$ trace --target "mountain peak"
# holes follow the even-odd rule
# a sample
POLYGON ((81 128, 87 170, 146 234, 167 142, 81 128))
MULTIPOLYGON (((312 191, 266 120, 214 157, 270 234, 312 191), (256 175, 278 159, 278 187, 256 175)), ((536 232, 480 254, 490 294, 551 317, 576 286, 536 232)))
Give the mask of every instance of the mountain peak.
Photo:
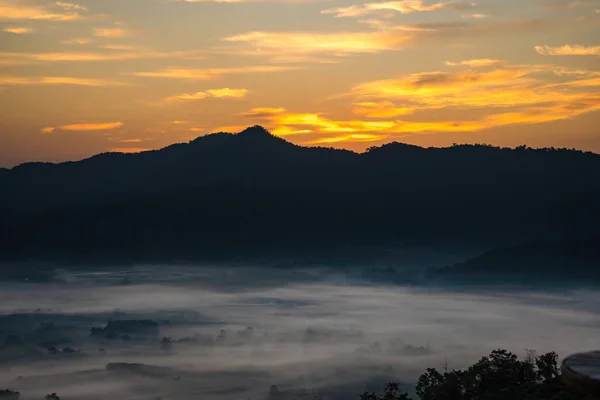
POLYGON ((268 137, 270 138, 274 137, 267 129, 259 125, 256 125, 249 127, 242 131, 237 134, 237 135, 241 137, 264 138, 268 137))

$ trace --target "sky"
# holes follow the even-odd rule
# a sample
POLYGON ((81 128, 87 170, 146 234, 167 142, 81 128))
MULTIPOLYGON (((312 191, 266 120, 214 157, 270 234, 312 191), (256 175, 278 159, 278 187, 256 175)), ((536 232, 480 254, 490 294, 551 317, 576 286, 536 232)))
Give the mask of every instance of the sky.
POLYGON ((345 148, 357 151, 394 141, 426 146, 446 146, 456 143, 485 143, 502 146, 563 147, 600 151, 600 0, 195 0, 95 0, 61 1, 39 0, 0 0, 0 166, 9 167, 28 161, 61 161, 82 159, 106 151, 134 152, 155 149, 217 131, 238 132, 251 125, 263 125, 276 135, 298 144, 345 148))

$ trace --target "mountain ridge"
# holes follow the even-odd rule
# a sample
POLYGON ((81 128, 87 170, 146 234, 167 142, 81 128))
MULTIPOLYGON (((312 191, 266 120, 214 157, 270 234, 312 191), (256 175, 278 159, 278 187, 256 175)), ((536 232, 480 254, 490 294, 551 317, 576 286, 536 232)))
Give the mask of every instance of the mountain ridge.
POLYGON ((600 155, 575 150, 557 149, 503 148, 486 145, 459 145, 443 148, 426 148, 398 143, 374 147, 363 153, 322 147, 301 147, 274 136, 263 128, 255 125, 239 134, 217 133, 197 138, 191 142, 137 154, 103 153, 81 161, 52 164, 25 164, 0 174, 0 216, 5 222, 0 228, 0 258, 59 252, 87 252, 91 255, 105 253, 125 254, 131 251, 138 256, 161 250, 165 255, 216 252, 284 248, 297 246, 306 248, 384 243, 392 245, 407 241, 487 240, 511 243, 548 236, 578 236, 592 234, 600 223, 600 184, 596 181, 600 171, 600 155))
POLYGON ((591 151, 585 151, 572 148, 556 148, 552 147, 532 148, 525 145, 521 145, 516 147, 503 147, 484 144, 457 144, 445 147, 424 147, 395 141, 376 146, 370 147, 364 152, 356 152, 351 150, 324 146, 307 146, 297 145, 282 138, 272 134, 266 129, 258 124, 247 128, 237 133, 222 132, 221 131, 199 136, 187 142, 174 143, 158 149, 145 150, 137 153, 107 152, 103 152, 78 160, 71 160, 59 162, 29 161, 19 164, 9 168, 0 167, 0 174, 4 171, 10 171, 24 167, 35 166, 63 165, 67 164, 78 163, 101 157, 116 155, 120 157, 133 157, 142 154, 154 153, 189 145, 206 145, 209 139, 219 139, 224 137, 228 139, 233 139, 237 137, 247 138, 272 139, 276 142, 289 145, 291 147, 309 149, 322 149, 330 151, 335 151, 351 153, 356 155, 375 154, 385 151, 390 151, 405 150, 409 151, 437 150, 441 151, 449 149, 470 148, 475 148, 487 151, 529 151, 538 152, 561 151, 591 156, 600 157, 600 153, 595 153, 591 151), (267 134, 261 137, 261 133, 267 134))

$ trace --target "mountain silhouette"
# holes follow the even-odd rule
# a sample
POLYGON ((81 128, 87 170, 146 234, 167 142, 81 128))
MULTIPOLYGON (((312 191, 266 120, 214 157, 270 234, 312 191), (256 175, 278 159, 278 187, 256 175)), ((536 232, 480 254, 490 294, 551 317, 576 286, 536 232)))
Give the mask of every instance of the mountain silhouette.
POLYGON ((471 242, 515 243, 536 238, 584 237, 595 234, 600 220, 600 155, 568 149, 499 148, 486 145, 457 145, 446 148, 429 148, 393 143, 368 149, 365 153, 318 147, 300 147, 273 135, 258 125, 236 134, 216 133, 154 151, 135 154, 103 153, 78 162, 52 163, 28 163, 0 171, 0 219, 0 259, 68 257, 81 258, 183 259, 292 251, 315 252, 358 245, 393 245, 406 243, 471 242))
POLYGON ((488 251, 478 256, 454 265, 433 270, 429 279, 441 279, 447 282, 474 283, 490 283, 495 284, 513 282, 526 283, 562 283, 573 282, 584 283, 594 286, 600 284, 600 236, 576 240, 557 240, 535 241, 488 251))

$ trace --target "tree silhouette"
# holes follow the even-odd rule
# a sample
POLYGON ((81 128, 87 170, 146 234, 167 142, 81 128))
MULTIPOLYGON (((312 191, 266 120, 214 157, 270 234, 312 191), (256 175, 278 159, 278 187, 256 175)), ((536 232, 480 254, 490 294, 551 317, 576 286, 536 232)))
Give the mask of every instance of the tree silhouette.
POLYGON ((172 338, 170 337, 163 337, 161 340, 161 348, 164 350, 170 350, 172 347, 172 338))
MULTIPOLYGON (((584 393, 580 393, 567 386, 562 382, 558 365, 558 356, 554 351, 538 356, 531 350, 527 350, 527 357, 522 361, 514 354, 504 349, 496 349, 465 370, 456 370, 442 373, 433 368, 429 368, 420 377, 416 386, 416 394, 422 400, 567 400, 594 400, 593 396, 584 393)), ((390 383, 385 386, 383 398, 374 393, 365 392, 360 396, 361 400, 410 400, 406 393, 399 393, 397 383, 390 383)))

